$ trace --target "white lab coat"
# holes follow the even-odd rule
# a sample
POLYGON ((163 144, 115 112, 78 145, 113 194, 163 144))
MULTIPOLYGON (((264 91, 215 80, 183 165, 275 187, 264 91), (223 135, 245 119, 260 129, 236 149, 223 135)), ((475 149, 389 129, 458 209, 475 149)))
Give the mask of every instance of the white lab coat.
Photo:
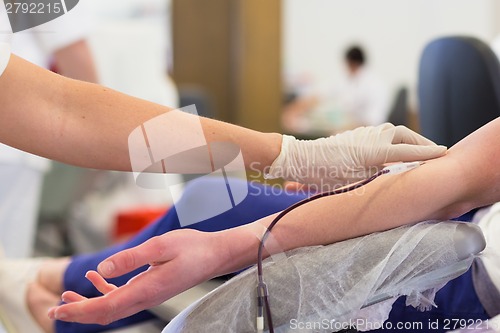
POLYGON ((337 107, 349 118, 351 123, 362 125, 369 125, 374 126, 379 125, 387 121, 389 109, 389 98, 386 85, 368 68, 363 67, 358 70, 354 76, 350 76, 344 80, 334 92, 333 98, 336 102, 337 107))

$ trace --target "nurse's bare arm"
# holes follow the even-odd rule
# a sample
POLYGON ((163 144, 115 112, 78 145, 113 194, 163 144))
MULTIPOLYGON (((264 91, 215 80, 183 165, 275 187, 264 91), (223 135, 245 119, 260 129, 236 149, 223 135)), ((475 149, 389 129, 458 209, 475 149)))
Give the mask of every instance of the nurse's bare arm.
MULTIPOLYGON (((148 120, 171 111, 169 108, 128 96, 98 85, 68 79, 38 67, 18 57, 12 55, 5 71, 0 77, 0 116, 2 120, 0 128, 0 142, 45 157, 80 166, 105 169, 124 170, 131 170, 128 147, 128 137, 133 130, 148 120)), ((274 133, 263 133, 206 118, 200 118, 206 142, 218 141, 231 142, 240 147, 246 163, 259 162, 254 164, 263 168, 270 165, 278 155, 281 147, 281 135, 274 133)), ((183 137, 188 138, 192 135, 200 135, 194 129, 184 125, 192 122, 193 116, 179 111, 176 120, 172 123, 172 127, 164 130, 182 132, 183 137)))
MULTIPOLYGON (((300 207, 284 217, 273 230, 273 235, 282 249, 286 250, 309 245, 326 244, 419 221, 436 219, 443 220, 458 216, 475 207, 483 206, 500 200, 500 148, 500 120, 495 120, 454 146, 446 156, 429 162, 418 168, 403 174, 381 177, 357 191, 320 199, 300 207)), ((215 233, 206 233, 190 230, 179 230, 155 237, 141 245, 114 255, 99 265, 99 272, 106 278, 119 276, 145 264, 156 263, 149 270, 137 276, 124 286, 118 288, 108 285, 95 274, 91 279, 106 296, 91 299, 69 292, 64 294, 64 300, 70 303, 53 309, 49 312, 50 317, 64 320, 105 324, 158 304, 199 283, 215 276, 234 271, 255 263, 259 241, 263 228, 271 222, 274 216, 270 216, 248 225, 215 233)))

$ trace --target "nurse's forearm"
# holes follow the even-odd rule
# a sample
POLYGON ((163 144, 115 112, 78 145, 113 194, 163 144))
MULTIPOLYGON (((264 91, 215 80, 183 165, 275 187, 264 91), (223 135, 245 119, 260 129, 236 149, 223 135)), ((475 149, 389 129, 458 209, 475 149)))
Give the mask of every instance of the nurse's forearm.
MULTIPOLYGON (((4 143, 29 152, 67 163, 86 167, 123 170, 131 170, 128 146, 128 137, 134 129, 150 119, 170 111, 169 108, 125 95, 101 86, 68 79, 35 66, 13 55, 6 70, 0 78, 0 92, 2 125, 0 129, 0 142, 4 143)), ((240 147, 246 164, 258 161, 255 165, 263 168, 270 165, 279 153, 281 142, 281 135, 273 133, 262 133, 230 124, 200 117, 206 141, 232 142, 240 147)), ((189 140, 193 128, 184 128, 178 123, 171 123, 172 128, 165 128, 166 132, 182 129, 183 137, 189 140)), ((194 117, 186 114, 186 118, 194 117)))

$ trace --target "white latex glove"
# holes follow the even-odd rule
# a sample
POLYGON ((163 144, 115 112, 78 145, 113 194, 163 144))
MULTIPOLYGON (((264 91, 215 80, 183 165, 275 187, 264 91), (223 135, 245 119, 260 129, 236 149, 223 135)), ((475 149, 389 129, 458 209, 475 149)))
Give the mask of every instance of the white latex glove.
POLYGON ((389 123, 385 123, 376 127, 361 127, 329 137, 312 140, 298 140, 292 136, 283 135, 283 140, 280 154, 272 164, 266 178, 281 178, 306 184, 313 184, 324 190, 363 180, 377 172, 385 163, 398 162, 421 161, 443 156, 448 151, 446 147, 437 145, 431 141, 403 126, 395 126, 389 123))

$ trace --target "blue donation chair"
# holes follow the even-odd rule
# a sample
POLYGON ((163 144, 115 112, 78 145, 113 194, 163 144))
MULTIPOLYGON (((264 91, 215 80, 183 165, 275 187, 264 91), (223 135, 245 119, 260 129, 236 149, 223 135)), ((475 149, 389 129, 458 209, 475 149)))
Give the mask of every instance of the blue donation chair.
POLYGON ((500 67, 498 59, 488 45, 478 39, 470 37, 453 36, 440 38, 433 41, 426 46, 421 57, 419 72, 418 95, 419 101, 420 123, 422 134, 435 142, 449 147, 477 129, 500 115, 500 67))

